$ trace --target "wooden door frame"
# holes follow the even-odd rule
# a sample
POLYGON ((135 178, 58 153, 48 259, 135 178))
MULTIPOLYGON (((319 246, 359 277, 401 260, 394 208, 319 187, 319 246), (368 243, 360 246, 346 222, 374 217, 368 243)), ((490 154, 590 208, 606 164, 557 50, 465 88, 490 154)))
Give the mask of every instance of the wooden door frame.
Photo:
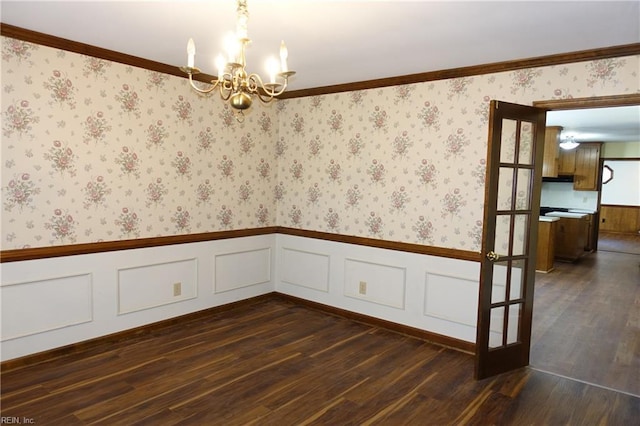
MULTIPOLYGON (((603 108, 612 107, 633 106, 640 105, 640 93, 636 94, 617 95, 582 98, 558 99, 534 101, 531 106, 547 109, 547 111, 560 110, 568 110, 594 108, 603 108)), ((595 247, 594 251, 597 251, 597 237, 600 223, 599 216, 601 201, 602 172, 603 158, 601 158, 599 162, 598 181, 597 185, 598 189, 598 193, 596 209, 598 213, 596 217, 594 234, 596 238, 594 242, 595 247)))
POLYGON ((618 95, 583 98, 558 99, 534 101, 531 106, 542 108, 549 110, 566 110, 577 109, 596 108, 615 107, 640 105, 640 94, 630 94, 626 95, 618 95))

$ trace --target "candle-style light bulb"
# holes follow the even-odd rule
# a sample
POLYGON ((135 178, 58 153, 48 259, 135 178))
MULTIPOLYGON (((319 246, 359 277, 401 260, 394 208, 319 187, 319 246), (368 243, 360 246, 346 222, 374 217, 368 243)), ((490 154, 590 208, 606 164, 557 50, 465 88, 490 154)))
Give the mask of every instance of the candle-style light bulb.
POLYGON ((193 68, 195 63, 195 54, 196 52, 194 40, 190 38, 187 45, 188 61, 188 66, 189 68, 193 68))
POLYGON ((224 56, 221 54, 219 54, 216 59, 216 65, 218 72, 218 80, 222 80, 222 78, 226 64, 224 56))
POLYGON ((287 62, 288 52, 287 48, 284 41, 281 41, 280 50, 281 68, 281 72, 287 72, 288 70, 287 62))
POLYGON ((227 53, 229 63, 234 63, 238 62, 237 57, 240 50, 239 43, 234 33, 228 33, 225 37, 224 42, 225 49, 227 53))
POLYGON ((279 66, 278 62, 274 57, 270 57, 267 61, 267 71, 270 77, 270 83, 274 84, 276 79, 276 75, 278 74, 278 70, 279 66))

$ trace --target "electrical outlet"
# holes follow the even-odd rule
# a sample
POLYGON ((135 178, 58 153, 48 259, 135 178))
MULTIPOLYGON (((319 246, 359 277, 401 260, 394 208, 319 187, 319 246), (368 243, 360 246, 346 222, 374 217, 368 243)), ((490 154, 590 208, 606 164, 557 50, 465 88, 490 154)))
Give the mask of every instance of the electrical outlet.
POLYGON ((364 281, 360 281, 359 284, 359 294, 365 295, 367 290, 367 283, 364 281))
POLYGON ((176 296, 180 296, 181 294, 181 283, 179 282, 173 284, 173 295, 176 296))

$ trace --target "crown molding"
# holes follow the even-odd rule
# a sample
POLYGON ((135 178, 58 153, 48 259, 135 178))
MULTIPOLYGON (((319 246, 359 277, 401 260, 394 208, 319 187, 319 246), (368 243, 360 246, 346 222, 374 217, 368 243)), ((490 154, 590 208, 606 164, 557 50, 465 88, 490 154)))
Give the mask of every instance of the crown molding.
MULTIPOLYGON (((0 35, 40 45, 106 60, 136 67, 162 73, 184 78, 189 78, 178 67, 99 47, 34 31, 3 23, 0 23, 0 35)), ((192 76, 194 80, 210 83, 216 77, 203 73, 192 76)))
POLYGON ((314 88, 289 91, 280 96, 279 99, 295 98, 322 95, 342 92, 386 87, 465 77, 511 71, 521 69, 557 65, 594 60, 636 55, 640 54, 640 43, 595 49, 516 60, 464 67, 386 78, 314 88))
MULTIPOLYGON (((640 43, 631 44, 594 49, 516 60, 427 72, 365 81, 297 90, 288 91, 278 97, 278 99, 287 99, 312 96, 409 84, 510 71, 520 69, 556 65, 593 60, 635 55, 640 55, 640 43)), ((185 78, 185 74, 177 67, 70 40, 57 37, 7 24, 0 23, 0 35, 50 47, 86 55, 115 62, 185 78)), ((192 77, 199 81, 209 83, 217 77, 206 74, 198 74, 192 77)))

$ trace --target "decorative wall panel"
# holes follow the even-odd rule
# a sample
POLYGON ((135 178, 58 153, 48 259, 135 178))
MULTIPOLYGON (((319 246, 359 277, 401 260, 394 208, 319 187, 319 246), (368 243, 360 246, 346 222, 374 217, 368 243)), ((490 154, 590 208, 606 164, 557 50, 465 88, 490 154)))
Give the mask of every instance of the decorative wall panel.
POLYGON ((197 297, 197 259, 192 259, 183 260, 123 269, 118 270, 118 313, 123 314, 161 306, 197 297))
POLYGON ((329 292, 329 286, 330 258, 328 255, 297 250, 296 249, 282 248, 281 252, 280 268, 281 266, 281 280, 287 283, 325 292, 329 292))
POLYGON ((260 249, 216 255, 214 261, 215 276, 214 281, 214 292, 219 293, 263 283, 271 281, 271 248, 262 248, 260 249))
POLYGON ((446 275, 439 273, 427 272, 425 284, 424 303, 424 315, 442 319, 465 325, 471 326, 475 328, 477 321, 478 291, 478 282, 477 278, 472 279, 451 275, 446 275))
POLYGON ((345 259, 345 277, 344 294, 347 296, 366 300, 375 303, 400 309, 404 309, 405 302, 406 274, 406 268, 382 264, 350 259, 345 259))
POLYGON ((0 288, 0 295, 2 306, 2 337, 3 341, 45 332, 92 321, 93 314, 92 303, 92 274, 83 274, 73 276, 59 277, 36 281, 10 284, 3 284, 0 288))

